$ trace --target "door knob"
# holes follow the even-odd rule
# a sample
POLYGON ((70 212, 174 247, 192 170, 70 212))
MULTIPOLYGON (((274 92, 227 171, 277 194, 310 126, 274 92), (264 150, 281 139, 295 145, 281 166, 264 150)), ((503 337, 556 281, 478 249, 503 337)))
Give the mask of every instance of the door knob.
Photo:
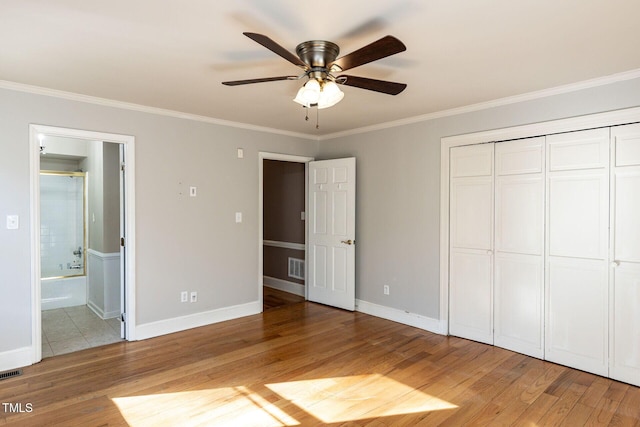
POLYGON ((611 262, 611 266, 612 268, 616 268, 620 266, 620 261, 616 260, 615 260, 611 262))
POLYGON ((342 240, 341 243, 349 245, 355 244, 355 240, 348 239, 350 240, 342 240))

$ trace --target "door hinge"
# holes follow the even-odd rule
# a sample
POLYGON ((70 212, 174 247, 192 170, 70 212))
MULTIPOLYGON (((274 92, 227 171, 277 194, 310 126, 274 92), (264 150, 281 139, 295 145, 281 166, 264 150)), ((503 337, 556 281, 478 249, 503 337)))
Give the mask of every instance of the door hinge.
POLYGON ((122 322, 126 322, 126 313, 121 313, 121 320, 122 322))
POLYGON ((121 237, 120 242, 121 247, 125 247, 125 238, 123 237, 121 237))
POLYGON ((120 166, 121 167, 121 171, 125 171, 125 166, 126 166, 124 162, 122 162, 120 166))

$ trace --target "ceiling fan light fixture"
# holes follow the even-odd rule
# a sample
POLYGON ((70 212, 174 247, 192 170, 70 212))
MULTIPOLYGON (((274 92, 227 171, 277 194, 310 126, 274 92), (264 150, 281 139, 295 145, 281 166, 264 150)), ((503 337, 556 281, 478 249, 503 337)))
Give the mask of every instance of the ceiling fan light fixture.
POLYGON ((318 80, 314 79, 310 79, 304 86, 304 90, 302 94, 303 99, 313 104, 317 103, 320 96, 321 90, 321 86, 318 80))
POLYGON ((344 98, 344 94, 335 82, 329 80, 324 82, 317 105, 318 109, 322 109, 331 107, 337 104, 344 98))
POLYGON ((298 80, 305 77, 309 80, 299 89, 293 101, 308 109, 314 107, 320 109, 332 107, 343 99, 344 95, 337 85, 345 85, 391 95, 398 95, 406 88, 406 84, 368 78, 344 75, 335 77, 333 74, 351 69, 405 51, 406 47, 401 41, 390 35, 384 37, 350 53, 339 58, 340 49, 335 43, 321 40, 312 40, 301 43, 297 46, 295 55, 291 52, 267 36, 258 33, 244 32, 243 34, 305 72, 299 76, 282 76, 221 82, 225 85, 232 86, 287 80, 298 80))
POLYGON ((306 107, 310 107, 312 105, 317 104, 320 98, 322 88, 319 81, 312 78, 299 90, 294 100, 296 102, 306 107))
POLYGON ((305 86, 302 86, 298 91, 295 98, 294 97, 293 101, 307 108, 311 108, 311 104, 304 99, 303 95, 305 90, 305 86))
POLYGON ((333 80, 327 80, 322 83, 316 79, 312 78, 304 85, 299 89, 293 101, 307 108, 315 106, 319 109, 329 108, 335 105, 343 99, 344 94, 333 80))

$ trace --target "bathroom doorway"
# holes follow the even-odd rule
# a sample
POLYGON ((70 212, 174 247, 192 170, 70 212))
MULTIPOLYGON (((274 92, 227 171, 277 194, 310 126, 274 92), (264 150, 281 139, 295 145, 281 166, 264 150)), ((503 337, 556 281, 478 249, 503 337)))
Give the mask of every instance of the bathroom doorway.
POLYGON ((133 137, 31 125, 32 167, 33 247, 34 293, 34 330, 33 334, 34 362, 49 357, 132 338, 133 329, 126 322, 132 319, 128 301, 133 284, 131 275, 127 275, 133 256, 132 241, 125 245, 125 237, 130 234, 133 226, 129 221, 133 200, 132 188, 125 173, 130 166, 124 160, 132 151, 133 137))

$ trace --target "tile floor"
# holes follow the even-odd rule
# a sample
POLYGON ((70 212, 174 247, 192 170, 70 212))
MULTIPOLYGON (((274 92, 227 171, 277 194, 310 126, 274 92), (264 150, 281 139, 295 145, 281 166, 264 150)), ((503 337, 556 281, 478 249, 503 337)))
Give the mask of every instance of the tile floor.
POLYGON ((120 320, 117 318, 102 320, 90 309, 86 306, 78 306, 42 311, 42 357, 44 358, 108 344, 120 341, 120 320))

